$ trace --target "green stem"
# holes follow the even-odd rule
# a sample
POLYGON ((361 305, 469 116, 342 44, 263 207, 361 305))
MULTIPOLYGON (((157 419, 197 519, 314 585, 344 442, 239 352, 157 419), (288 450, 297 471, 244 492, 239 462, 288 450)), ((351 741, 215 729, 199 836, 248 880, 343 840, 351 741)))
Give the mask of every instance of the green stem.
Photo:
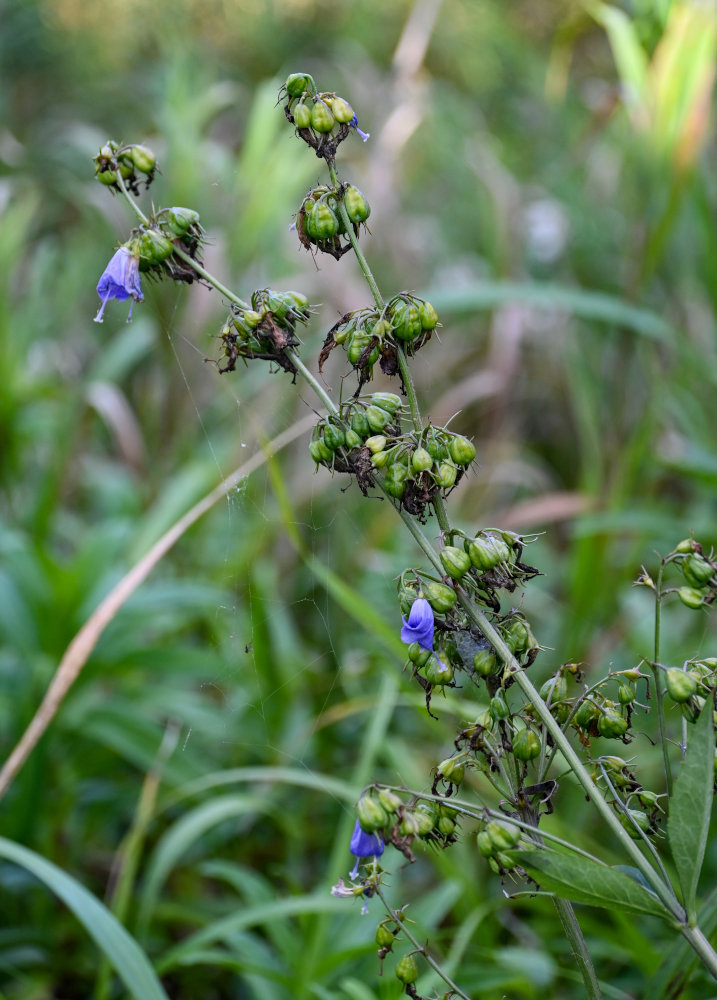
POLYGON ((472 999, 459 988, 432 957, 408 927, 397 911, 390 906, 380 886, 376 885, 376 892, 386 908, 392 920, 400 927, 401 931, 414 947, 422 956, 426 962, 440 977, 446 984, 452 992, 466 1000, 472 999))
MULTIPOLYGON (((351 222, 342 200, 338 198, 338 212, 361 269, 373 295, 375 302, 379 309, 383 311, 385 303, 369 265, 360 247, 351 222)), ((332 182, 335 188, 339 189, 341 182, 336 171, 335 161, 328 159, 327 164, 332 182)))
POLYGON ((693 927, 685 926, 682 930, 683 935, 702 961, 705 966, 716 980, 717 978, 717 954, 699 927, 693 927))
POLYGON ((285 353, 296 369, 310 386, 329 412, 335 416, 339 416, 339 409, 328 393, 308 368, 304 365, 299 356, 293 348, 287 348, 285 353))
POLYGON ((668 798, 672 796, 673 778, 665 730, 664 700, 659 667, 661 647, 661 620, 662 588, 664 568, 664 561, 660 560, 655 592, 654 641, 654 662, 651 666, 655 686, 658 732, 658 737, 662 749, 666 786, 668 798))
POLYGON ((592 962, 580 927, 571 904, 566 900, 554 897, 553 901, 566 936, 570 944, 573 955, 583 979, 589 1000, 601 1000, 602 994, 595 970, 592 962))

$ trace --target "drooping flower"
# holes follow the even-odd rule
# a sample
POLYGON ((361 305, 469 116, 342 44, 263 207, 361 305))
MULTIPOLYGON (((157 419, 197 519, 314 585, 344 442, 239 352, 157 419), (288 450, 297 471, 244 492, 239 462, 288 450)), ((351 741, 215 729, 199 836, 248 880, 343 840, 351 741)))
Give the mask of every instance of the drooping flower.
POLYGON ((361 859, 373 857, 379 857, 383 854, 385 847, 383 839, 380 834, 374 833, 367 833, 362 829, 359 821, 357 819, 350 844, 350 851, 357 859, 354 868, 350 874, 350 878, 356 878, 358 874, 358 867, 361 859))
POLYGON ((400 638, 405 643, 418 642, 421 647, 433 651, 434 619, 433 609, 428 601, 423 598, 418 598, 411 606, 408 621, 404 618, 400 638))
POLYGON ((101 306, 95 318, 95 322, 103 322, 103 312, 109 299, 115 298, 121 301, 131 297, 133 301, 129 307, 128 323, 131 318, 132 308, 134 301, 143 301, 143 297, 139 273, 139 257, 131 252, 127 246, 121 246, 110 260, 97 285, 97 293, 102 301, 101 306))
POLYGON ((354 114, 353 117, 349 123, 350 127, 353 127, 357 133, 362 139, 365 142, 370 138, 370 134, 362 131, 358 126, 358 119, 356 114, 354 114))

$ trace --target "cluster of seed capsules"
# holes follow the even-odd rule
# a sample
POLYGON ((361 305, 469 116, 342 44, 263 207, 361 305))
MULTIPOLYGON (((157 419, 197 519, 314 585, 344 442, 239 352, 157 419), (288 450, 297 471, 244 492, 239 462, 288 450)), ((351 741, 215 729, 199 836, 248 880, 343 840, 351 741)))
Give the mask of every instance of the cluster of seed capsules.
POLYGON ((135 195, 139 195, 139 181, 144 181, 145 189, 149 187, 157 170, 157 158, 151 149, 141 144, 123 144, 110 140, 101 147, 99 152, 93 159, 95 166, 97 179, 114 192, 121 190, 116 174, 119 173, 127 188, 135 195))
POLYGON ((700 543, 690 538, 679 543, 675 550, 675 558, 685 578, 686 584, 678 589, 678 595, 683 604, 694 609, 701 608, 714 602, 717 591, 717 564, 712 557, 705 556, 704 551, 700 543))
MULTIPOLYGON (((310 74, 298 72, 290 75, 280 90, 279 95, 280 100, 286 100, 285 115, 290 122, 295 125, 300 136, 317 151, 317 155, 333 157, 338 144, 348 136, 351 127, 357 128, 357 116, 348 101, 333 92, 318 92, 315 82, 310 74), (322 151, 327 145, 330 149, 322 151)), ((359 133, 362 137, 367 138, 364 133, 359 133)))
POLYGON ((201 262, 201 250, 205 241, 205 235, 197 212, 188 208, 176 206, 161 209, 153 214, 146 223, 132 230, 129 240, 124 244, 139 261, 139 270, 152 278, 168 278, 192 284, 197 278, 197 273, 192 267, 175 254, 176 249, 182 250, 197 262, 201 262))
POLYGON ((457 817, 456 810, 442 802, 427 800, 405 804, 397 794, 389 789, 382 788, 368 790, 357 803, 357 817, 363 831, 370 834, 379 834, 384 840, 393 844, 410 860, 415 860, 410 850, 412 842, 416 839, 438 846, 443 846, 456 841, 457 817))
POLYGON ((366 223, 371 211, 368 201, 361 191, 352 184, 344 183, 337 188, 320 185, 309 192, 306 196, 297 215, 296 228, 301 245, 308 249, 316 248, 333 256, 338 259, 352 248, 350 242, 342 244, 341 237, 348 234, 343 214, 338 207, 342 204, 349 222, 356 236, 359 235, 361 225, 366 223))
POLYGON ((233 306, 220 332, 227 360, 220 372, 234 371, 238 360, 262 359, 275 363, 286 371, 294 373, 295 369, 291 360, 286 353, 287 348, 296 346, 299 342, 295 335, 296 323, 307 324, 311 314, 308 298, 301 293, 293 291, 281 292, 265 288, 254 291, 251 300, 251 309, 243 309, 233 306))
POLYGON ((418 435, 412 431, 403 434, 401 426, 402 401, 398 395, 390 392, 375 392, 369 395, 357 397, 341 405, 339 415, 322 418, 315 428, 309 447, 315 462, 332 470, 356 475, 358 483, 363 492, 375 483, 380 472, 382 487, 388 495, 403 505, 408 512, 422 516, 426 506, 439 490, 446 493, 452 489, 475 457, 475 448, 467 438, 443 428, 427 427, 418 435))

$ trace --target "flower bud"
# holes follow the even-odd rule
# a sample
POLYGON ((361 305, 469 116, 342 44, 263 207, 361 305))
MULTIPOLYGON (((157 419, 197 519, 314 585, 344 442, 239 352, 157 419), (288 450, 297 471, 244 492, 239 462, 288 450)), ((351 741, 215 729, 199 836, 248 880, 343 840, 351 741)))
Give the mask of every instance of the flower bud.
POLYGON ((460 435, 455 435, 451 440, 448 447, 451 457, 456 464, 460 466, 468 466, 475 458, 476 454, 476 450, 473 444, 467 438, 460 435))
POLYGON ((402 956, 396 967, 395 973, 397 978, 406 985, 415 983, 419 975, 417 963, 413 954, 402 956))
POLYGON ((425 597, 431 605, 434 610, 440 613, 445 613, 453 608, 457 600, 457 596, 454 590, 450 587, 444 584, 429 581, 423 584, 423 590, 425 597))
POLYGON ((454 546, 448 546, 443 547, 439 554, 441 562, 446 573, 454 579, 459 580, 466 574, 471 567, 471 561, 468 555, 462 550, 454 546))
POLYGON ((538 757, 541 751, 541 742, 537 734, 530 729, 526 728, 519 731, 513 738, 513 754, 517 760, 524 761, 529 761, 538 757))
POLYGON ((682 603, 688 608, 695 609, 701 608, 705 600, 702 591, 693 587, 683 586, 678 589, 678 596, 682 603))
POLYGON ((364 795, 359 801, 357 807, 357 815, 362 829, 367 833, 371 833, 384 828, 388 825, 388 815, 378 800, 371 795, 364 795))
POLYGON ((670 668, 665 673, 665 678, 667 692, 671 699, 678 703, 685 703, 697 690, 697 684, 695 679, 692 674, 677 668, 670 668))

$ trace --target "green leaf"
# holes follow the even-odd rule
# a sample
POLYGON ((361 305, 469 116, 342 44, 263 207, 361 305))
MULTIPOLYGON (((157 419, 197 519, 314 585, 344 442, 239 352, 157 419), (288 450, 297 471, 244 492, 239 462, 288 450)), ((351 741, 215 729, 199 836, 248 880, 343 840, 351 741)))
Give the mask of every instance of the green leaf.
POLYGON ((668 919, 670 915, 653 894, 645 891, 636 881, 614 868, 591 860, 582 855, 575 856, 550 850, 510 852, 511 857, 527 871, 539 884, 541 888, 561 897, 577 902, 609 909, 646 913, 668 919))
POLYGON ((46 859, 26 848, 0 836, 0 857, 21 866, 41 881, 65 903, 83 925, 88 933, 106 956, 129 991, 140 1000, 169 1000, 148 959, 137 943, 106 907, 78 882, 46 859))
POLYGON ((694 917, 697 885, 704 856, 712 805, 714 774, 714 739, 712 698, 708 698, 697 722, 691 729, 685 758, 676 780, 671 798, 667 825, 668 839, 682 889, 685 908, 690 919, 694 917))

